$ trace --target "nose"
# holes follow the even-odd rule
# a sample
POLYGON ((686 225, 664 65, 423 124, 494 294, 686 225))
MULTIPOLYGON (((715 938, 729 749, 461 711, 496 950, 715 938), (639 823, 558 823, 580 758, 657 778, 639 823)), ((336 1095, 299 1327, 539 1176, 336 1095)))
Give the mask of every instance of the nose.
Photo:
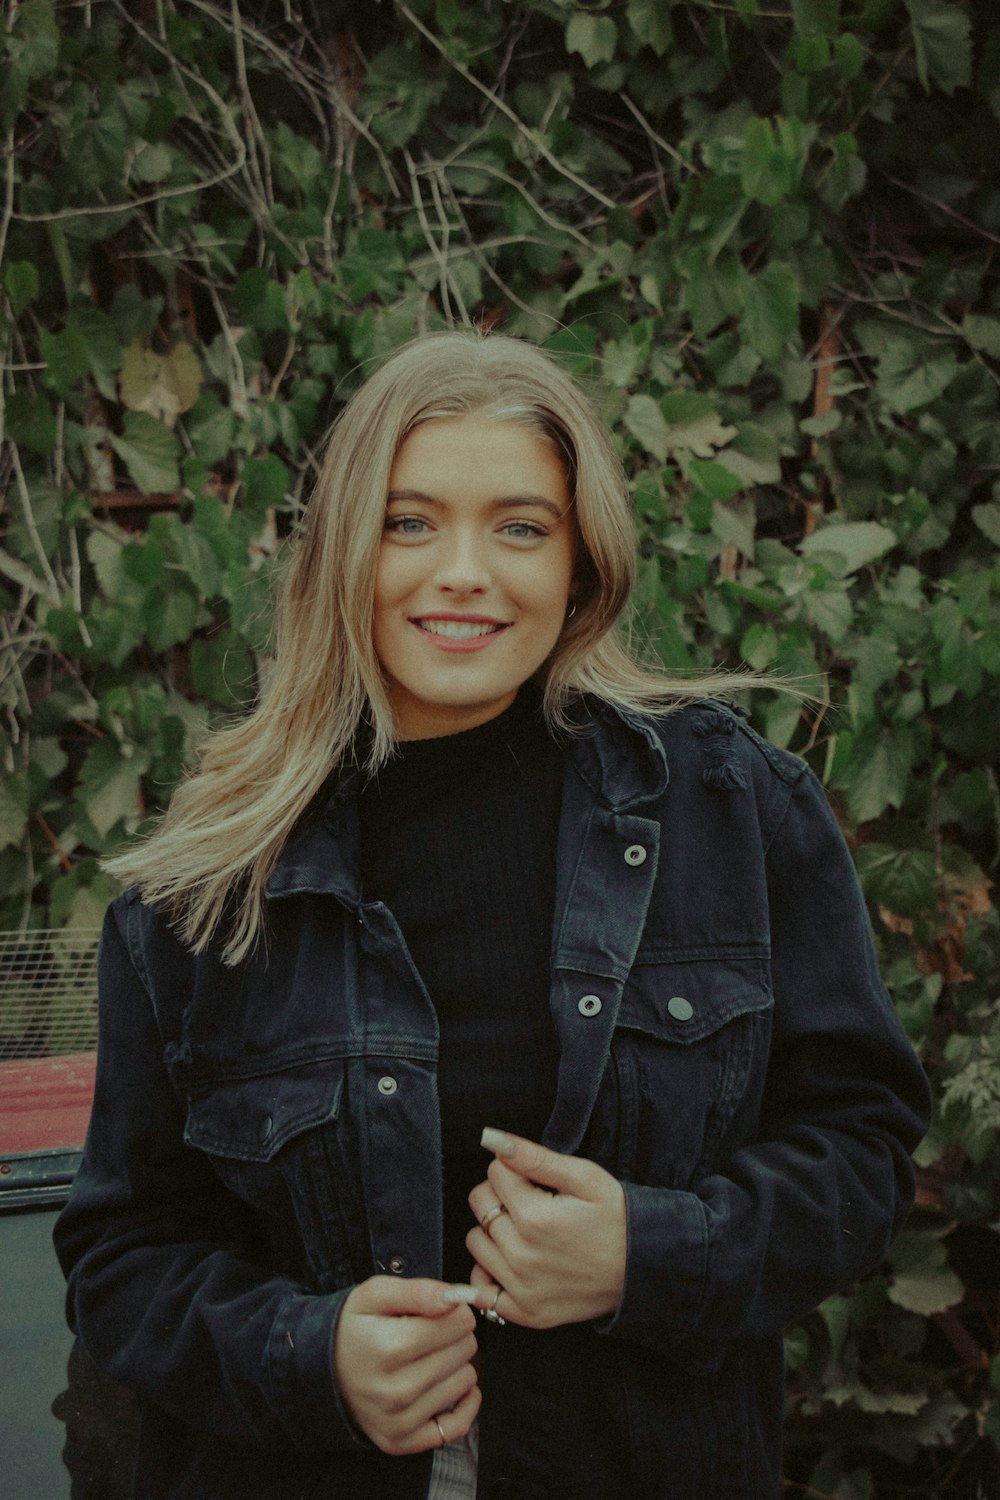
POLYGON ((440 554, 435 581, 438 588, 445 592, 466 595, 486 592, 490 584, 490 574, 484 545, 476 533, 464 528, 457 528, 448 538, 440 554))

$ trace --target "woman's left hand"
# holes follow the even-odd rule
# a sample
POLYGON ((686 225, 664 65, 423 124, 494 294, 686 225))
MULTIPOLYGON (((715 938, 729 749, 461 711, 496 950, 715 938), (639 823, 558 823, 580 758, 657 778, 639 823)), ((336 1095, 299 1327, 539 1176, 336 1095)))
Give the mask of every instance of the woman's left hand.
POLYGON ((490 1129, 483 1132, 483 1147, 496 1153, 485 1182, 474 1188, 468 1201, 480 1225, 467 1234, 466 1244, 476 1263, 471 1279, 472 1285, 486 1289, 499 1286, 493 1309, 507 1321, 539 1330, 603 1317, 614 1311, 620 1301, 626 1268, 626 1205, 622 1184, 597 1164, 584 1159, 558 1153, 529 1140, 490 1129))

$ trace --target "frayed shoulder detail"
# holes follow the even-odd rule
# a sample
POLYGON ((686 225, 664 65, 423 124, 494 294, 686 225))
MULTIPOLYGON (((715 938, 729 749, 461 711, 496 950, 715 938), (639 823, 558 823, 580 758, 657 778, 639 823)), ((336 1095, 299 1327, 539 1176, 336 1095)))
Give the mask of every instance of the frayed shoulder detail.
POLYGON ((719 735, 730 736, 734 734, 736 727, 736 720, 726 711, 715 709, 702 709, 695 712, 692 717, 692 726, 696 734, 703 737, 719 735))
POLYGON ((735 733, 738 721, 729 713, 716 708, 698 710, 691 718, 693 732, 705 741, 704 748, 707 763, 702 773, 702 782, 713 789, 727 791, 745 789, 748 783, 745 769, 736 758, 735 733))

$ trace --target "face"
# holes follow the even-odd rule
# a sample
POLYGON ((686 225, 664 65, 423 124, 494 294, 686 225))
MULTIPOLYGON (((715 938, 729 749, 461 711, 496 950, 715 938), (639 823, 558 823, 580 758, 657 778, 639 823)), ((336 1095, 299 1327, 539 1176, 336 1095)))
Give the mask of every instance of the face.
POLYGON ((534 429, 515 423, 474 414, 427 421, 413 430, 400 446, 393 465, 376 581, 374 643, 403 739, 432 738, 474 727, 501 713, 555 647, 568 609, 573 576, 574 536, 565 471, 553 444, 534 429))

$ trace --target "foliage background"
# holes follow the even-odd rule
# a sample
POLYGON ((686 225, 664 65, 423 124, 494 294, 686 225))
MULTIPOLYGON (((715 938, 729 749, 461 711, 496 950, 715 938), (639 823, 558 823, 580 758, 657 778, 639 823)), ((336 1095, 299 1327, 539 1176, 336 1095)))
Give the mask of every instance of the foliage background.
POLYGON ((1000 1021, 1000 925, 991 897, 1000 823, 995 757, 1000 669, 1000 277, 1000 16, 974 0, 383 0, 366 8, 307 0, 20 1, 7 5, 0 100, 4 499, 0 523, 0 751, 0 927, 92 926, 111 891, 95 862, 164 804, 198 734, 252 696, 267 640, 267 574, 309 494, 325 427, 375 358, 419 330, 478 320, 547 344, 593 385, 632 476, 642 565, 635 620, 672 668, 749 663, 794 674, 829 703, 825 715, 762 691, 749 704, 758 727, 808 758, 825 781, 857 855, 889 986, 936 1087, 936 1125, 920 1153, 920 1203, 882 1272, 789 1331, 786 1494, 856 1499, 1000 1494, 1000 1021))

